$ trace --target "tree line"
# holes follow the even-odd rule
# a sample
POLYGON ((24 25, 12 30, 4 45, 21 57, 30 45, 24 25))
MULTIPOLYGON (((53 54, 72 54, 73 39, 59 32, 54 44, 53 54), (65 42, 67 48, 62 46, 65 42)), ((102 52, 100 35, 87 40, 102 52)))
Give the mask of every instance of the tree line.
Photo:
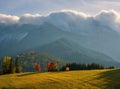
MULTIPOLYGON (((22 66, 21 66, 19 57, 18 54, 14 60, 12 57, 8 56, 3 57, 2 61, 1 65, 2 63, 2 70, 0 70, 0 74, 8 74, 17 73, 21 73, 22 71, 22 66)), ((57 62, 53 61, 52 62, 48 62, 46 65, 47 71, 49 72, 53 71, 57 71, 57 65, 58 67, 57 62)), ((38 72, 40 72, 42 69, 41 65, 39 64, 41 63, 36 63, 34 67, 34 69, 38 72)))
MULTIPOLYGON (((52 61, 47 63, 46 64, 46 68, 48 72, 60 71, 64 71, 77 70, 86 70, 101 69, 112 69, 115 67, 113 66, 105 67, 102 65, 95 63, 88 64, 82 63, 74 63, 76 62, 72 63, 69 63, 63 64, 60 68, 57 62, 56 61, 52 61)), ((3 57, 2 62, 2 71, 0 71, 0 74, 6 74, 17 73, 21 73, 22 71, 22 67, 20 63, 19 62, 19 57, 18 55, 13 59, 12 57, 8 56, 3 57)), ((39 64, 41 63, 36 63, 34 67, 34 69, 38 72, 40 72, 42 69, 41 65, 39 64)))
POLYGON ((114 66, 104 67, 103 65, 95 63, 88 64, 82 63, 66 63, 68 64, 64 65, 60 68, 60 71, 66 71, 68 67, 70 71, 71 70, 88 70, 101 69, 114 69, 115 67, 114 66))

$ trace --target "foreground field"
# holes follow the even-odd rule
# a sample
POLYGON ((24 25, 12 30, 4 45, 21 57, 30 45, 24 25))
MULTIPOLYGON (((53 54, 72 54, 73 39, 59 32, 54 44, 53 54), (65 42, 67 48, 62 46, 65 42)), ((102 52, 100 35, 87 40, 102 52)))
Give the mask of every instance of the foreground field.
POLYGON ((26 73, 16 74, 4 75, 0 75, 0 89, 13 89, 17 88, 28 89, 120 89, 120 70, 87 70, 85 71, 78 71, 60 72, 54 72, 36 73, 26 73))

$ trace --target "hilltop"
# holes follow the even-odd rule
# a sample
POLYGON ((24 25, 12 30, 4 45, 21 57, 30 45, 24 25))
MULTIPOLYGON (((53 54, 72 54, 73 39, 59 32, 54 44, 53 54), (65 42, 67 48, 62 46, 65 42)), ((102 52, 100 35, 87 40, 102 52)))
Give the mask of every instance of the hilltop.
POLYGON ((32 72, 28 72, 17 74, 1 75, 0 78, 0 88, 6 87, 7 88, 24 88, 47 89, 120 89, 120 71, 119 69, 115 69, 117 70, 90 70, 78 71, 60 72, 46 72, 40 73, 32 72))

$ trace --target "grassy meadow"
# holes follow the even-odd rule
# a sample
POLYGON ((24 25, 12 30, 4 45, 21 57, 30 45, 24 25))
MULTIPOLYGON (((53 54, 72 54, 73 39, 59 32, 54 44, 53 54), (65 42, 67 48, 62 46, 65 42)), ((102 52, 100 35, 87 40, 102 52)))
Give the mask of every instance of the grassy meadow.
POLYGON ((77 71, 59 72, 46 72, 42 73, 28 72, 17 74, 0 75, 0 89, 6 89, 4 88, 13 89, 17 88, 30 89, 120 89, 120 70, 118 69, 114 70, 83 70, 77 71))

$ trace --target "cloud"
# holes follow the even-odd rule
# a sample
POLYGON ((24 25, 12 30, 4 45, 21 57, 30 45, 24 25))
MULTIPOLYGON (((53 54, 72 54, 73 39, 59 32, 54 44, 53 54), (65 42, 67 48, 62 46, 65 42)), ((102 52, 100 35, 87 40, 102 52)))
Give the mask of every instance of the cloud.
POLYGON ((46 22, 54 25, 59 28, 67 31, 71 31, 73 27, 71 26, 75 25, 78 25, 78 23, 80 27, 80 23, 84 23, 85 19, 89 18, 88 17, 88 15, 84 14, 85 13, 70 10, 63 10, 59 12, 54 12, 49 15, 45 18, 44 17, 44 21, 42 22, 46 22))
POLYGON ((21 17, 20 18, 19 23, 22 24, 38 24, 39 20, 40 22, 41 15, 39 14, 32 14, 26 13, 28 14, 25 14, 21 17))
POLYGON ((27 13, 22 16, 28 18, 34 18, 42 16, 39 14, 31 14, 27 13))
POLYGON ((90 29, 96 29, 97 27, 98 26, 102 28, 101 29, 104 27, 107 27, 114 30, 119 31, 119 29, 118 29, 120 26, 120 14, 113 10, 103 10, 97 14, 95 15, 91 15, 91 16, 84 13, 71 10, 63 10, 59 12, 56 12, 52 13, 45 18, 44 17, 44 21, 42 22, 47 22, 56 26, 63 30, 77 32, 83 30, 85 31, 86 30, 90 31, 90 29), (97 24, 97 26, 95 25, 97 24))
POLYGON ((32 24, 39 25, 44 23, 45 22, 52 24, 56 26, 62 26, 64 28, 65 26, 65 29, 67 25, 70 25, 67 23, 74 21, 76 21, 78 19, 84 20, 85 19, 89 16, 85 14, 84 13, 71 10, 62 10, 58 12, 53 12, 45 16, 43 16, 39 14, 25 14, 21 17, 20 18, 19 23, 22 24, 32 24))
POLYGON ((103 26, 107 26, 113 29, 118 31, 118 27, 120 27, 120 14, 113 10, 107 10, 109 11, 105 10, 102 10, 102 11, 95 15, 94 18, 95 21, 99 22, 99 25, 103 26))
POLYGON ((107 27, 117 31, 119 31, 120 25, 120 14, 117 12, 113 10, 103 10, 95 15, 89 15, 82 12, 75 11, 71 10, 64 10, 57 12, 53 12, 45 16, 38 14, 28 14, 30 13, 25 14, 22 16, 21 17, 8 15, 2 14, 0 14, 0 23, 13 24, 17 23, 20 24, 29 24, 40 25, 46 22, 56 26, 61 29, 67 31, 75 31, 75 32, 83 30, 95 29, 97 28, 96 25, 97 23, 97 26, 101 27, 101 28, 106 26, 107 27))
POLYGON ((100 21, 100 22, 105 24, 105 21, 107 24, 107 22, 111 23, 116 22, 120 22, 118 20, 120 17, 120 13, 119 15, 116 11, 112 10, 106 11, 107 10, 103 10, 95 16, 95 20, 100 21))
POLYGON ((14 24, 18 22, 19 21, 19 17, 17 16, 8 15, 4 14, 0 14, 0 23, 10 24, 14 24))

